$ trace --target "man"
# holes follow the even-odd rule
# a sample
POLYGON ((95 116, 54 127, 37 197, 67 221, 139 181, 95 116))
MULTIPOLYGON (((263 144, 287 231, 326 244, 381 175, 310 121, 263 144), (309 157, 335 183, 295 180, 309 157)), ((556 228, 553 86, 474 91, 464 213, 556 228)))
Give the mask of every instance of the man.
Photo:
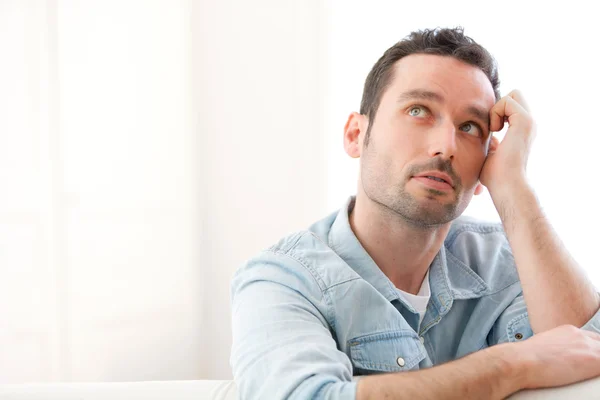
POLYGON ((564 248, 543 213, 524 173, 535 127, 522 95, 517 90, 500 99, 495 62, 488 52, 457 28, 415 32, 386 51, 366 79, 360 113, 351 113, 344 129, 344 147, 349 156, 361 159, 357 194, 343 208, 304 231, 288 236, 253 259, 238 271, 232 283, 233 309, 233 344, 231 362, 241 398, 354 399, 499 399, 525 388, 560 386, 600 375, 600 301, 596 290, 564 248), (474 195, 482 192, 484 184, 489 191, 503 224, 482 223, 460 216, 474 195), (510 125, 501 144, 492 134, 502 129, 506 121, 510 125))

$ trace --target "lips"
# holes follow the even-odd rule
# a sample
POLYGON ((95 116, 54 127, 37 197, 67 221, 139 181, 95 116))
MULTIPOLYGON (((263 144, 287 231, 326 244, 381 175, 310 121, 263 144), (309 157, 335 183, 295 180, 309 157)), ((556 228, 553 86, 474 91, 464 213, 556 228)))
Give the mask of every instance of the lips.
POLYGON ((445 173, 438 171, 428 171, 415 176, 417 178, 424 178, 429 179, 435 182, 438 182, 442 184, 444 183, 448 185, 453 188, 455 186, 451 177, 445 173))

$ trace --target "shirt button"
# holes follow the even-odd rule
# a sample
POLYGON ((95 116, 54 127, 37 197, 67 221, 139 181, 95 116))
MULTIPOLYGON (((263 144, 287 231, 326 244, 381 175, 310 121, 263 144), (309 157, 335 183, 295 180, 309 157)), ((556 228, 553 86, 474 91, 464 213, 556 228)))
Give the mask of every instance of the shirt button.
POLYGON ((425 342, 424 337, 420 336, 422 337, 419 337, 421 343, 424 344, 424 340, 425 342))
POLYGON ((402 357, 398 357, 397 359, 397 363, 400 367, 404 367, 405 363, 405 361, 402 357))

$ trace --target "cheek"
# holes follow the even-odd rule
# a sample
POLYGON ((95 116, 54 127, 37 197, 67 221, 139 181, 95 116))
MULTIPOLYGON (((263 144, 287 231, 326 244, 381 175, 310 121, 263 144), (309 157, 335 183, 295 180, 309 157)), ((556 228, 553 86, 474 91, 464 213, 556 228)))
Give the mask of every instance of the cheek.
POLYGON ((410 163, 411 161, 423 159, 423 157, 428 155, 428 151, 427 134, 419 129, 410 129, 406 128, 398 133, 398 134, 390 144, 390 151, 393 151, 396 157, 406 163, 406 162, 410 163))
POLYGON ((472 178, 472 185, 474 185, 479 181, 479 177, 485 160, 486 159, 482 158, 481 159, 474 162, 470 170, 471 170, 472 178))
POLYGON ((422 158, 424 145, 423 140, 424 135, 416 129, 412 129, 396 120, 392 121, 377 132, 378 136, 377 151, 379 157, 396 170, 403 167, 412 160, 422 158))
POLYGON ((465 187, 473 186, 477 183, 482 168, 484 164, 486 159, 485 155, 481 149, 472 150, 467 157, 463 158, 464 162, 460 166, 461 170, 456 172, 459 172, 463 182, 462 182, 465 187))

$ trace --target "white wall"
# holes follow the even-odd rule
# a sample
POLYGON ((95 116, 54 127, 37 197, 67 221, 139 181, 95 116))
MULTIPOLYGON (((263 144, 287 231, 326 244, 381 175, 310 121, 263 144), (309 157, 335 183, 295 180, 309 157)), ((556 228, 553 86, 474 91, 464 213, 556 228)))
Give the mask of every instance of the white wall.
POLYGON ((27 2, 3 2, 0 26, 8 31, 1 35, 9 51, 2 63, 7 69, 0 74, 10 89, 2 96, 7 126, 2 130, 3 150, 2 186, 9 195, 2 204, 2 295, 3 313, 1 382, 64 380, 192 379, 200 374, 199 360, 188 355, 200 353, 200 261, 198 145, 192 126, 190 47, 188 3, 156 3, 89 1, 32 1, 27 2))
POLYGON ((63 162, 64 196, 61 200, 64 228, 64 278, 66 294, 64 299, 66 380, 191 379, 199 375, 200 365, 190 354, 199 353, 202 315, 199 264, 202 252, 197 246, 202 237, 198 224, 202 198, 199 194, 198 143, 192 124, 189 6, 188 2, 94 1, 85 2, 65 0, 57 3, 60 158, 63 162))
POLYGON ((0 46, 2 57, 0 65, 0 185, 2 192, 0 199, 0 330, 0 381, 34 380, 51 375, 58 365, 53 360, 57 359, 56 290, 53 269, 53 255, 49 244, 54 228, 51 182, 53 177, 49 169, 52 162, 46 149, 50 140, 48 106, 49 86, 47 82, 48 69, 45 61, 47 44, 42 38, 45 25, 45 8, 38 8, 30 2, 0 2, 0 46))
POLYGON ((0 87, 0 187, 0 339, 0 383, 39 381, 103 381, 230 378, 230 282, 233 272, 248 258, 286 233, 306 226, 325 212, 325 143, 322 124, 322 10, 319 1, 134 1, 13 0, 0 2, 0 87))

